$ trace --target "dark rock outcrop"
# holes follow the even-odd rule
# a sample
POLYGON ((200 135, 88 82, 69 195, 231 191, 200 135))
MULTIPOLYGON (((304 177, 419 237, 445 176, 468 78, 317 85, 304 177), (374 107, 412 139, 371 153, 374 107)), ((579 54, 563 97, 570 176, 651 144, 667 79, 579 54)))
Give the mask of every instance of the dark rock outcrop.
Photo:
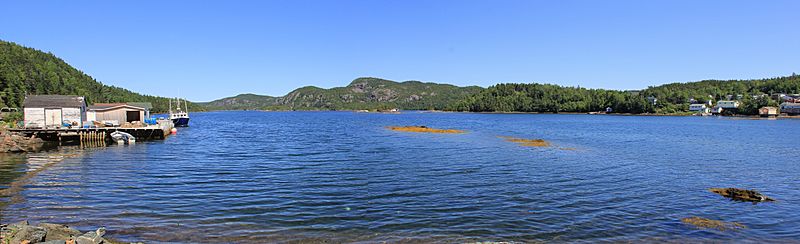
POLYGON ((735 188, 710 188, 709 191, 730 199, 732 200, 758 203, 759 202, 770 202, 775 200, 771 198, 766 196, 755 190, 750 190, 735 188))

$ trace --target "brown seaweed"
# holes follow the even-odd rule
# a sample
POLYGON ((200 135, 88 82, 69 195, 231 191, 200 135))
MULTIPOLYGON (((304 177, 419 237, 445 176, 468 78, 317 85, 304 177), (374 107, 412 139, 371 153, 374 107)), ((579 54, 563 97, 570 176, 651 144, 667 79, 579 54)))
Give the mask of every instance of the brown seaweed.
POLYGON ((695 217, 689 217, 681 219, 681 222, 700 228, 707 229, 716 229, 722 231, 733 230, 737 229, 748 228, 746 226, 740 223, 736 222, 727 222, 699 217, 693 216, 695 217))
POLYGON ((394 131, 412 132, 427 133, 438 133, 455 134, 464 133, 466 132, 462 130, 450 129, 439 129, 431 128, 424 126, 388 126, 387 128, 394 131))

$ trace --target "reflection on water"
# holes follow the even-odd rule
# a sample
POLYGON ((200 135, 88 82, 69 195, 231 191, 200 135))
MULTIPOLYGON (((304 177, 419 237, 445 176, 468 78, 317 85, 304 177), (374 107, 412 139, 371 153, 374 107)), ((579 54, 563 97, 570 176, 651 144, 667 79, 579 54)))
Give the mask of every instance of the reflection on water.
POLYGON ((800 120, 737 120, 702 117, 675 117, 430 113, 376 114, 337 112, 218 112, 193 114, 193 124, 164 141, 141 142, 133 146, 116 146, 92 150, 79 156, 5 155, 0 166, 0 184, 5 190, 35 171, 13 196, 2 199, 9 204, 2 212, 3 222, 24 219, 63 223, 86 229, 106 226, 111 236, 126 240, 197 242, 261 242, 284 241, 310 242, 394 241, 413 242, 536 241, 651 241, 742 240, 783 242, 800 238, 796 225, 800 220, 800 206, 790 203, 800 201, 800 165, 793 162, 800 154, 785 138, 800 138, 800 120), (754 188, 780 201, 755 205, 727 200, 707 191, 713 187, 754 188), (749 228, 726 232, 688 226, 680 220, 692 216, 744 224, 749 228), (386 126, 420 125, 469 131, 461 134, 410 133, 387 130, 386 126), (497 136, 543 139, 554 147, 522 147, 497 136))
MULTIPOLYGON (((34 153, 12 154, 0 154, 0 197, 7 198, 7 200, 0 203, 0 210, 10 203, 21 203, 24 199, 24 195, 19 194, 30 181, 39 173, 46 170, 67 158, 76 157, 87 152, 79 147, 70 147, 68 146, 52 150, 34 153)), ((40 182, 44 185, 48 182, 40 182)))

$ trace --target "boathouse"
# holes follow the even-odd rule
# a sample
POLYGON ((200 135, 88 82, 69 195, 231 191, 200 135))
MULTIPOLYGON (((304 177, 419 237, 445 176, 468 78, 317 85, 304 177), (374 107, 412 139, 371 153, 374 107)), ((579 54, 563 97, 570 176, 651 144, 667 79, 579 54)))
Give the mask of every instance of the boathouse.
POLYGON ((24 122, 24 127, 29 128, 56 128, 67 127, 65 124, 76 127, 82 127, 83 123, 86 119, 86 105, 84 97, 76 96, 54 95, 30 95, 25 97, 23 104, 24 122))
POLYGON ((143 108, 144 110, 144 118, 150 118, 150 111, 151 111, 153 107, 152 103, 148 102, 128 102, 130 103, 126 103, 126 104, 131 106, 143 108))
POLYGON ((772 107, 766 106, 768 107, 763 107, 758 110, 761 117, 773 117, 778 116, 778 108, 774 107, 772 107))
POLYGON ((149 114, 145 108, 131 105, 124 103, 98 103, 88 107, 87 115, 87 121, 110 122, 115 125, 118 125, 127 122, 143 122, 144 120, 149 114))

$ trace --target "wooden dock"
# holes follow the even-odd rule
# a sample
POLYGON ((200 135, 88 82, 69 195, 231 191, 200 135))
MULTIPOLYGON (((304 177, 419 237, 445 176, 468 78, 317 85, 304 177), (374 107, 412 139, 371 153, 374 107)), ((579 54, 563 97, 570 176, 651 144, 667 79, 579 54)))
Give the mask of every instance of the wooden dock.
POLYGON ((170 133, 171 128, 160 126, 148 126, 150 127, 132 128, 113 127, 95 128, 75 128, 41 129, 11 129, 8 131, 19 133, 29 137, 34 136, 45 141, 63 143, 80 143, 88 141, 112 141, 110 134, 116 131, 124 132, 133 135, 138 141, 151 140, 164 140, 170 133))

